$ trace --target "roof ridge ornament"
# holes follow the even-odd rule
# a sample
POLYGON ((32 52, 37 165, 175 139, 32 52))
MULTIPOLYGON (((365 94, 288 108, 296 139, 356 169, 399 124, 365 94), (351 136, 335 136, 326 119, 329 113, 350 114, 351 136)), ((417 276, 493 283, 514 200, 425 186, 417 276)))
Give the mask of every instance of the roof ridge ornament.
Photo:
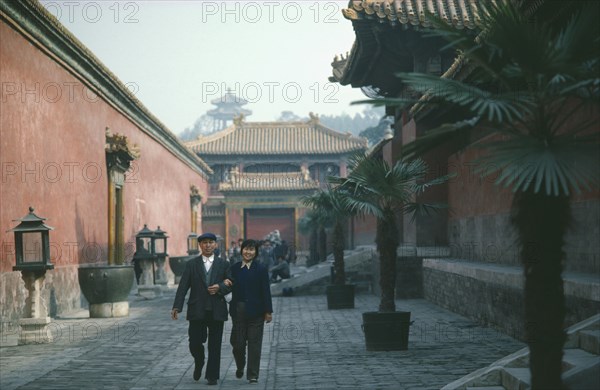
POLYGON ((233 122, 236 127, 240 127, 243 126, 245 117, 244 113, 240 113, 240 114, 236 116, 233 118, 233 122))
POLYGON ((309 112, 309 119, 307 123, 311 125, 315 126, 320 123, 319 116, 319 115, 312 112, 309 112))

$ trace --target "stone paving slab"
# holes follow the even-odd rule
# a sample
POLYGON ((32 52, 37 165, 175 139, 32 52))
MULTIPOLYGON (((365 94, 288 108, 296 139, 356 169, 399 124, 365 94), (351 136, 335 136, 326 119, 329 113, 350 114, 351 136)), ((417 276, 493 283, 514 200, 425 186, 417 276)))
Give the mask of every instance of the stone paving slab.
POLYGON ((130 296, 130 316, 125 318, 99 319, 84 318, 85 312, 53 321, 52 330, 56 340, 50 344, 16 346, 16 333, 3 332, 0 350, 0 386, 1 390, 18 389, 178 389, 182 390, 203 388, 226 389, 436 389, 523 347, 523 343, 422 300, 397 300, 397 310, 412 311, 412 323, 408 351, 373 352, 366 351, 361 325, 361 312, 377 310, 379 298, 372 295, 357 295, 355 309, 327 310, 325 296, 274 297, 274 322, 265 326, 259 384, 250 385, 245 379, 237 379, 229 340, 231 321, 226 322, 222 347, 221 376, 218 386, 207 386, 204 378, 197 382, 192 379, 193 361, 187 349, 187 320, 172 321, 169 316, 175 290, 171 289, 162 297, 152 300, 130 296))

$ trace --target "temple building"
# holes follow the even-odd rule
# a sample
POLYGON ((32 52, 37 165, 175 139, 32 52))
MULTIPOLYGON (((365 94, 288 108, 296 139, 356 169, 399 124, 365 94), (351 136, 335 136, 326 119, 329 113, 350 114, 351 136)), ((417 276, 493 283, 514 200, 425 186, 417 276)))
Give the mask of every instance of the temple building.
POLYGON ((330 129, 321 124, 318 117, 311 113, 308 122, 245 122, 243 115, 236 117, 233 124, 222 131, 185 143, 215 171, 209 180, 209 193, 202 211, 203 231, 212 231, 222 236, 226 243, 241 238, 263 239, 268 233, 278 229, 282 239, 301 250, 307 246, 307 240, 298 230, 298 220, 304 216, 306 209, 301 203, 301 198, 327 185, 327 175, 346 175, 348 158, 354 153, 367 150, 367 140, 330 129))

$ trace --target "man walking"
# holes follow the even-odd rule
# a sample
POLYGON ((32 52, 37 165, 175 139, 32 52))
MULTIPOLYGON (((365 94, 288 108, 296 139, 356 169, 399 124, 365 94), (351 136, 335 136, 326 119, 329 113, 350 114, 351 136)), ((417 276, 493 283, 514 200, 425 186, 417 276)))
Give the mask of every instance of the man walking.
POLYGON ((195 365, 193 377, 196 381, 200 379, 205 360, 204 345, 208 337, 208 359, 205 377, 210 385, 216 385, 220 375, 220 361, 223 326, 228 317, 227 308, 224 296, 230 292, 231 280, 229 263, 214 254, 216 247, 216 236, 211 233, 203 233, 198 239, 201 255, 189 260, 183 273, 177 290, 171 314, 173 320, 178 320, 178 313, 182 312, 185 297, 189 288, 191 290, 188 302, 187 319, 189 323, 188 331, 190 352, 194 359, 195 365))

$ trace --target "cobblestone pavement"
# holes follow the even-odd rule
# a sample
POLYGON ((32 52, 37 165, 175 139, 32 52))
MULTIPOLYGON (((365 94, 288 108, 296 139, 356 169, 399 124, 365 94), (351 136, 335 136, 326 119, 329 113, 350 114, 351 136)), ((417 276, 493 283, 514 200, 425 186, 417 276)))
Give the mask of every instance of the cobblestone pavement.
POLYGON ((205 379, 195 382, 192 378, 193 362, 187 348, 187 320, 171 321, 169 314, 175 293, 173 288, 160 298, 149 301, 130 295, 130 316, 125 318, 99 319, 86 318, 87 310, 53 321, 52 328, 55 340, 52 344, 16 346, 16 327, 4 325, 0 350, 0 386, 1 390, 18 389, 195 389, 203 388, 232 389, 436 389, 523 347, 522 343, 488 328, 480 327, 471 321, 423 300, 397 300, 397 309, 411 312, 412 324, 408 351, 374 352, 366 351, 361 325, 363 312, 377 310, 379 298, 373 295, 357 295, 355 309, 327 310, 325 296, 274 297, 274 322, 265 326, 259 384, 248 384, 245 379, 237 379, 229 341, 231 321, 226 322, 222 347, 221 378, 217 386, 207 386, 205 379))

